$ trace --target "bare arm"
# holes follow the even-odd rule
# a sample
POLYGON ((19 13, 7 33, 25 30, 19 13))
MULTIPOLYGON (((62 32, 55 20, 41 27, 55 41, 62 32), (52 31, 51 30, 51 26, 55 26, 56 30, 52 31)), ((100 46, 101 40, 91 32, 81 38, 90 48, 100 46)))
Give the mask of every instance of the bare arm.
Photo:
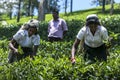
POLYGON ((33 56, 35 56, 37 52, 39 46, 37 45, 36 44, 33 48, 33 56))
POLYGON ((78 39, 76 39, 72 47, 71 55, 71 59, 72 57, 74 59, 76 51, 77 51, 78 46, 80 42, 80 40, 78 39))
POLYGON ((17 42, 13 39, 12 39, 9 44, 9 47, 12 51, 17 52, 18 52, 18 50, 17 47, 18 49, 18 45, 17 42))
POLYGON ((64 36, 67 32, 67 31, 66 29, 63 33, 64 36))

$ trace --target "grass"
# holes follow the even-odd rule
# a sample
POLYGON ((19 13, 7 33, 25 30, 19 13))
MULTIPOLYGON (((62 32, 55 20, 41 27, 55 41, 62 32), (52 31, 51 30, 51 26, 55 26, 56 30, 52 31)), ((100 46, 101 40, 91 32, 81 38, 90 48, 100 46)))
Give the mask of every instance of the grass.
MULTIPOLYGON (((85 21, 86 16, 90 14, 96 14, 100 17, 105 16, 109 16, 110 14, 110 9, 111 5, 106 5, 105 8, 105 12, 103 15, 102 10, 102 6, 97 7, 95 8, 83 10, 76 11, 71 14, 72 13, 68 13, 66 16, 64 13, 60 13, 60 17, 66 19, 66 20, 73 19, 78 19, 76 20, 84 19, 85 21)), ((112 15, 119 15, 120 13, 120 4, 116 3, 118 4, 114 4, 114 14, 112 15)), ((5 19, 8 24, 12 24, 17 23, 17 22, 16 18, 11 19, 13 20, 8 19, 8 16, 6 19, 4 15, 4 17, 5 19)), ((30 17, 22 17, 21 16, 20 21, 19 23, 23 23, 29 21, 27 20, 33 19, 30 17)), ((47 21, 47 22, 51 20, 52 18, 51 14, 46 14, 45 17, 45 21, 47 21)), ((33 18, 38 19, 37 18, 38 16, 34 16, 33 18)))

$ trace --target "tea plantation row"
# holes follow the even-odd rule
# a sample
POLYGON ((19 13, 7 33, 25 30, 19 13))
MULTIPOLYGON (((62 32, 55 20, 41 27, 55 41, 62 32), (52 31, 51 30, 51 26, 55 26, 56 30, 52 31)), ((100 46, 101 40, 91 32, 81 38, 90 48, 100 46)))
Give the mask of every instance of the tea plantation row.
MULTIPOLYGON (((40 25, 40 29, 39 33, 41 38, 40 42, 40 46, 36 58, 35 56, 35 60, 31 60, 29 57, 18 62, 14 62, 13 64, 8 64, 7 61, 8 51, 9 53, 8 46, 9 40, 10 40, 12 36, 19 28, 17 24, 5 26, 0 26, 0 80, 119 80, 120 78, 120 44, 119 46, 120 42, 119 43, 120 38, 119 35, 117 35, 117 39, 113 40, 113 44, 109 51, 110 51, 110 56, 108 56, 108 61, 106 62, 97 62, 93 64, 87 64, 87 62, 84 62, 83 57, 84 54, 78 52, 76 55, 76 64, 74 65, 72 65, 70 61, 71 49, 73 43, 76 35, 79 30, 84 24, 84 20, 66 20, 68 25, 69 30, 65 37, 64 36, 64 41, 51 43, 47 41, 47 22, 42 22, 40 25)), ((120 30, 119 25, 120 25, 119 20, 120 22, 120 16, 114 16, 112 17, 101 18, 101 23, 108 29, 109 33, 109 35, 113 33, 115 33, 111 36, 116 37, 116 33, 117 34, 119 34, 120 30)))

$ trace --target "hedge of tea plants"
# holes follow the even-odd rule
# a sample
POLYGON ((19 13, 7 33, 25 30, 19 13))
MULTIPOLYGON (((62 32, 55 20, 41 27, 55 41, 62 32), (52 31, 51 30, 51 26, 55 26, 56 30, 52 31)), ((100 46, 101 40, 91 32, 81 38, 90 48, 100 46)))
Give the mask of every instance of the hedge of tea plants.
POLYGON ((8 64, 7 60, 8 52, 9 52, 8 45, 9 42, 12 37, 12 35, 16 33, 19 28, 18 24, 4 26, 0 26, 0 80, 119 80, 120 78, 120 47, 119 42, 120 38, 119 35, 120 29, 119 24, 120 26, 119 20, 120 22, 120 16, 112 16, 114 17, 109 17, 101 18, 101 22, 109 31, 109 35, 113 34, 111 35, 116 39, 112 41, 114 43, 110 49, 109 48, 110 56, 108 56, 108 61, 106 62, 97 62, 92 64, 88 64, 88 62, 84 62, 83 57, 84 53, 77 52, 76 57, 76 64, 72 65, 70 61, 71 52, 71 48, 73 43, 75 39, 75 37, 80 28, 85 24, 84 20, 66 20, 68 25, 69 30, 64 39, 62 42, 57 42, 51 43, 47 41, 47 23, 49 22, 42 22, 40 25, 40 29, 39 33, 41 37, 40 44, 37 55, 34 60, 32 60, 28 57, 19 61, 17 61, 11 64, 8 64))

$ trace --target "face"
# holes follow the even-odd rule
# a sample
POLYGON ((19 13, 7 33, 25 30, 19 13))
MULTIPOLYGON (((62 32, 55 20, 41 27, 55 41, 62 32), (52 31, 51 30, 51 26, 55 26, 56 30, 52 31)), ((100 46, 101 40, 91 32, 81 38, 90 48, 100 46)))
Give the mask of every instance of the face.
POLYGON ((28 31, 29 36, 30 36, 34 35, 37 31, 37 29, 35 28, 29 28, 28 31))
POLYGON ((55 12, 53 12, 52 15, 55 20, 58 18, 58 14, 55 12))
POLYGON ((98 25, 95 23, 93 22, 89 24, 89 26, 90 30, 95 31, 96 31, 98 25))

